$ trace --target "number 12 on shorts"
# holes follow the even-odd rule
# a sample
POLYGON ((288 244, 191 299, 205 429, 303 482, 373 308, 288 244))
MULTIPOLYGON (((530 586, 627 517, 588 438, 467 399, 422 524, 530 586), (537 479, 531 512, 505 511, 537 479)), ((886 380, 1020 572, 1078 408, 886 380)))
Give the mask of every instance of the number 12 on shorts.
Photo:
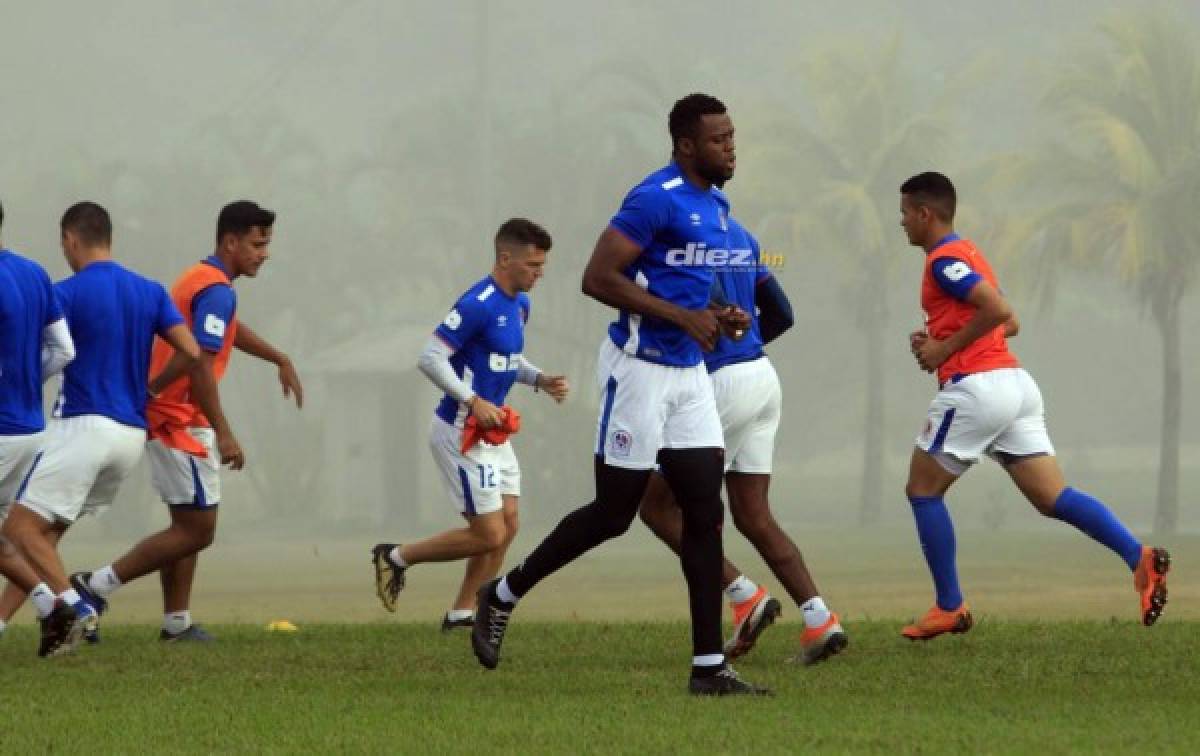
POLYGON ((480 463, 477 467, 479 473, 480 489, 489 489, 495 487, 494 474, 494 466, 490 464, 484 465, 480 463))

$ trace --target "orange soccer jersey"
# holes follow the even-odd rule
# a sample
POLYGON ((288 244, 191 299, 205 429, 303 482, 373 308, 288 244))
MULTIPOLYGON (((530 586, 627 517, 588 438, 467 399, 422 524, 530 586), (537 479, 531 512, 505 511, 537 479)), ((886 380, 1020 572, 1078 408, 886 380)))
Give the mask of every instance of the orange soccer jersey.
MULTIPOLYGON (((208 421, 190 396, 190 377, 184 374, 148 403, 147 410, 152 436, 156 428, 167 426, 177 429, 189 427, 209 427, 208 421)), ((231 282, 225 272, 213 265, 203 262, 186 269, 170 290, 172 299, 183 316, 190 331, 194 328, 193 300, 201 292, 214 285, 230 286, 231 282)), ((225 327, 221 349, 214 355, 213 372, 215 380, 221 380, 229 361, 237 330, 237 322, 234 317, 225 327)), ((175 350, 159 337, 155 339, 152 354, 150 375, 157 375, 164 367, 175 350)))
MULTIPOLYGON (((926 255, 921 292, 921 305, 926 315, 927 332, 932 338, 943 340, 963 327, 975 314, 976 308, 965 301, 960 301, 943 288, 935 277, 935 267, 942 267, 942 276, 952 281, 962 280, 976 273, 994 287, 999 288, 995 274, 982 253, 971 241, 951 235, 926 255), (961 261, 962 265, 953 262, 945 267, 935 265, 938 261, 947 259, 961 261)), ((938 383, 944 383, 957 375, 963 375, 1019 366, 1018 360, 1008 349, 1003 326, 999 326, 952 356, 938 368, 938 383)))

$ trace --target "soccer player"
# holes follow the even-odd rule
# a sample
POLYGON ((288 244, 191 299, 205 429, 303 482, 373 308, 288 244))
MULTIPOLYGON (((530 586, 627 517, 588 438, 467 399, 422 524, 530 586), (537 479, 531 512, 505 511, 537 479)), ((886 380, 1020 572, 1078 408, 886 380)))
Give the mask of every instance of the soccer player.
POLYGON ((297 406, 302 407, 303 389, 290 358, 236 318, 236 295, 232 283, 239 276, 255 277, 268 258, 275 214, 246 199, 225 205, 218 215, 215 253, 184 271, 172 287, 171 297, 200 346, 200 359, 193 370, 180 370, 181 355, 175 343, 155 342, 148 414, 150 421, 148 451, 153 485, 170 511, 170 526, 143 539, 117 561, 91 572, 71 575, 72 586, 102 612, 118 587, 154 571, 160 571, 165 616, 159 638, 164 641, 211 641, 213 636, 192 621, 189 605, 198 554, 213 542, 221 497, 219 474, 222 463, 238 471, 244 466, 244 454, 223 411, 217 385, 224 374, 234 348, 276 365, 284 398, 294 395, 297 406))
POLYGON ((729 203, 717 186, 732 177, 735 166, 734 127, 724 105, 713 97, 695 93, 676 102, 668 119, 673 148, 672 163, 648 176, 626 196, 623 205, 599 239, 583 275, 583 293, 620 310, 601 347, 597 375, 603 395, 595 447, 596 500, 570 513, 519 567, 481 587, 471 645, 479 661, 488 669, 497 667, 502 641, 515 603, 543 579, 605 541, 623 534, 636 516, 652 470, 658 463, 682 510, 681 564, 687 581, 692 622, 693 653, 690 692, 714 695, 767 692, 741 681, 724 660, 721 632, 722 503, 720 499, 723 446, 721 426, 701 352, 713 349, 722 322, 708 304, 714 278, 704 248, 727 248, 729 203))
POLYGON ((467 526, 403 545, 382 542, 372 549, 377 594, 386 610, 394 611, 397 595, 404 586, 406 570, 416 564, 467 559, 466 572, 452 609, 443 618, 442 631, 472 625, 478 588, 497 574, 517 529, 521 471, 510 441, 496 437, 493 444, 481 440, 464 449, 465 427, 471 417, 482 431, 504 426, 503 402, 515 381, 543 390, 559 403, 566 398, 569 388, 566 377, 546 375, 523 356, 525 326, 530 312, 529 292, 541 277, 553 239, 543 228, 529 220, 514 217, 500 226, 494 238, 495 257, 492 272, 463 293, 430 339, 418 361, 419 368, 445 395, 435 411, 430 431, 430 446, 447 491, 467 526))
MULTIPOLYGON (((738 530, 751 541, 801 610, 805 628, 800 638, 802 663, 813 664, 839 652, 848 644, 837 615, 829 611, 821 597, 797 547, 772 516, 768 496, 775 438, 781 415, 781 389, 778 376, 762 348, 793 325, 792 308, 777 279, 761 265, 758 241, 735 220, 729 217, 728 247, 715 258, 715 274, 721 305, 733 304, 751 316, 749 327, 739 339, 722 334, 715 349, 703 356, 711 381, 725 441, 725 481, 731 515, 738 530)), ((733 609, 735 626, 732 638, 725 644, 725 653, 733 659, 750 651, 762 631, 780 614, 780 602, 746 577, 726 559, 721 577, 733 609)), ((679 553, 683 517, 661 475, 653 475, 639 509, 642 519, 666 544, 679 553)))
POLYGON ((100 511, 111 505, 121 483, 140 458, 145 441, 147 382, 151 348, 155 335, 165 339, 186 356, 180 363, 185 369, 198 358, 198 347, 162 286, 120 266, 111 255, 112 224, 107 212, 96 203, 82 202, 69 207, 61 219, 62 245, 67 261, 75 274, 55 286, 76 350, 76 357, 65 369, 62 389, 54 413, 55 419, 4 524, 2 533, 19 547, 26 560, 72 614, 62 634, 43 635, 39 655, 53 655, 75 649, 84 634, 95 634, 99 610, 70 585, 56 548, 60 538, 81 514, 100 511))
POLYGON ((1003 466, 1020 491, 1041 514, 1070 524, 1119 555, 1133 573, 1143 625, 1153 625, 1167 601, 1166 575, 1171 561, 1166 549, 1143 546, 1101 501, 1066 484, 1046 429, 1043 402, 1038 386, 1009 350, 1006 339, 1017 335, 1019 323, 1000 289, 994 272, 978 248, 953 230, 957 191, 943 174, 928 172, 912 177, 901 186, 901 224, 910 243, 925 250, 921 298, 927 327, 910 335, 910 347, 921 369, 936 373, 940 389, 929 408, 928 419, 913 451, 906 492, 912 507, 919 539, 936 589, 936 604, 921 618, 901 631, 907 639, 930 639, 947 632, 964 633, 974 624, 958 583, 953 526, 943 498, 950 486, 985 453, 1003 466))
MULTIPOLYGON (((45 423, 41 385, 74 358, 74 345, 48 275, 38 263, 13 253, 0 244, 0 521, 4 518, 16 492, 43 441, 45 423)), ((44 627, 55 606, 55 596, 22 557, 19 550, 0 535, 0 571, 9 581, 0 599, 0 637, 27 593, 31 595, 39 618, 44 627)), ((0 229, 3 223, 3 208, 0 204, 0 229)))

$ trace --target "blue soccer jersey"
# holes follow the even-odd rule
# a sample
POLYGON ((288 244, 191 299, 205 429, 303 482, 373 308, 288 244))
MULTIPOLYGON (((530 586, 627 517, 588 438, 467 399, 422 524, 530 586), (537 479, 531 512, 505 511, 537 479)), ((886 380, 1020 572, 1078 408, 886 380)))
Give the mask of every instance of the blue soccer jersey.
POLYGON ((39 264, 0 248, 0 435, 26 435, 39 432, 45 427, 42 399, 41 348, 44 327, 64 317, 48 276, 39 264))
MULTIPOLYGON (((219 353, 223 347, 228 324, 233 321, 236 311, 236 293, 233 287, 222 283, 209 286, 196 294, 192 301, 192 311, 193 335, 202 349, 213 354, 219 353)), ((207 258, 203 263, 216 267, 232 279, 225 267, 214 254, 207 258)))
POLYGON ((185 322, 163 286, 124 268, 115 262, 107 260, 91 263, 74 275, 55 285, 75 345, 76 357, 64 370, 64 381, 56 412, 57 416, 101 415, 128 426, 146 427, 145 410, 151 349, 155 334, 164 337, 168 329, 185 322))
MULTIPOLYGON (((436 335, 456 351, 449 360, 459 378, 468 383, 476 394, 498 406, 503 404, 517 376, 518 359, 523 349, 523 330, 529 314, 531 300, 522 292, 510 298, 490 275, 474 285, 462 295, 435 331, 436 335)), ((436 415, 448 423, 459 425, 465 420, 466 408, 447 394, 438 405, 436 415)))
POLYGON ((713 289, 718 299, 740 308, 751 316, 752 326, 740 340, 733 340, 722 333, 714 350, 703 355, 709 373, 728 365, 763 357, 763 344, 759 329, 756 304, 756 286, 771 275, 760 263, 760 249, 757 241, 750 232, 733 219, 729 217, 729 258, 735 262, 715 268, 713 289))
MULTIPOLYGON (((730 264, 728 233, 729 202, 718 188, 700 189, 687 181, 677 164, 672 163, 647 177, 629 192, 617 214, 611 219, 611 226, 641 247, 641 255, 624 271, 626 276, 653 295, 687 309, 702 309, 707 305, 713 284, 713 268, 730 264)), ((622 310, 609 329, 610 339, 623 351, 644 360, 669 366, 686 367, 698 364, 704 359, 699 344, 680 328, 669 322, 622 310)))

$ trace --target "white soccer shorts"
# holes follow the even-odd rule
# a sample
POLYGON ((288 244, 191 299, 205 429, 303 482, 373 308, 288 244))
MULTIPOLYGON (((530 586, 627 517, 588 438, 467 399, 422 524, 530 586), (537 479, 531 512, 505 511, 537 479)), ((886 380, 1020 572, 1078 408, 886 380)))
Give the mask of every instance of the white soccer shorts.
POLYGON ((726 471, 753 474, 771 474, 775 440, 781 417, 782 393, 778 376, 769 359, 765 356, 755 360, 727 365, 711 374, 714 396, 724 435, 726 471))
POLYGON ((197 427, 188 429, 189 434, 204 446, 208 454, 202 458, 167 446, 157 439, 151 440, 145 445, 151 472, 152 484, 164 503, 173 508, 208 509, 217 506, 221 500, 220 473, 220 460, 215 441, 215 432, 210 428, 197 427))
POLYGON ((1054 455, 1054 450, 1045 425, 1043 398, 1033 378, 1022 368, 1005 368, 967 375, 956 381, 947 382, 931 403, 925 427, 916 440, 917 447, 934 456, 947 471, 960 476, 985 453, 1001 461, 1006 456, 1054 455))
POLYGON ((22 483, 26 479, 31 465, 44 440, 44 433, 40 432, 35 434, 0 436, 0 521, 4 518, 22 483))
POLYGON ((144 429, 125 425, 100 415, 83 415, 75 417, 53 419, 48 428, 43 449, 36 457, 26 483, 16 497, 16 501, 51 522, 73 523, 83 514, 101 512, 112 504, 122 482, 140 459, 147 434, 144 429))
POLYGON ((665 366, 639 359, 621 351, 606 337, 600 348, 597 369, 598 384, 601 392, 601 410, 598 421, 594 450, 608 465, 635 470, 655 470, 658 451, 662 449, 723 448, 724 439, 713 393, 713 386, 704 364, 683 368, 665 366))
POLYGON ((436 464, 441 472, 446 491, 460 514, 467 517, 500 511, 503 506, 502 496, 520 496, 520 467, 511 443, 507 441, 499 446, 479 441, 464 454, 461 450, 462 428, 449 424, 435 415, 431 424, 429 443, 436 464))

